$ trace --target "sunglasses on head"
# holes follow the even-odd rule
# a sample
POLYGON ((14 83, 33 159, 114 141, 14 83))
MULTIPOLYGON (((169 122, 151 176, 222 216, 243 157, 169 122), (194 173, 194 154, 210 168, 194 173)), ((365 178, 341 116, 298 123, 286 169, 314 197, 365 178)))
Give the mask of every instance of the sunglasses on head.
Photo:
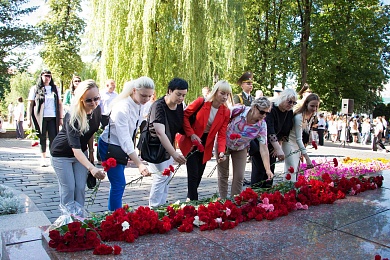
POLYGON ((87 99, 83 102, 88 103, 96 102, 100 100, 100 96, 98 96, 93 98, 87 99))
POLYGON ((265 115, 263 114, 268 115, 271 113, 269 112, 268 112, 261 110, 257 105, 256 107, 257 109, 261 115, 265 115))
POLYGON ((295 101, 291 100, 287 100, 288 104, 292 105, 296 105, 298 103, 295 101))

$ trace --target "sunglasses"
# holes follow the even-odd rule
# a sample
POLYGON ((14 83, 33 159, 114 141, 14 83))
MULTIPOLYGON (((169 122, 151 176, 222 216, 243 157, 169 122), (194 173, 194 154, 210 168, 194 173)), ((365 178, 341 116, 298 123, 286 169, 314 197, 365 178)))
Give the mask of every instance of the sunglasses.
POLYGON ((287 101, 289 105, 295 105, 298 103, 296 101, 288 100, 287 101))
POLYGON ((261 115, 265 115, 263 114, 268 115, 271 113, 269 112, 268 112, 261 110, 260 109, 257 105, 256 107, 257 109, 261 115))
POLYGON ((81 82, 81 80, 74 80, 74 82, 81 82))
POLYGON ((96 102, 100 100, 100 96, 98 96, 96 97, 84 100, 85 103, 89 103, 96 102))
POLYGON ((47 75, 43 75, 44 77, 51 78, 51 75, 45 74, 47 75))

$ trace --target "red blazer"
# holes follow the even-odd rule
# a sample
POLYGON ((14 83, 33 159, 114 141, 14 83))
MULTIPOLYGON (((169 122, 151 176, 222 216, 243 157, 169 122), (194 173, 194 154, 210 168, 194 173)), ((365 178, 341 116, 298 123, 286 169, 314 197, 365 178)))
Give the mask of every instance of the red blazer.
MULTIPOLYGON (((191 126, 189 121, 189 117, 196 111, 203 102, 203 96, 194 101, 185 109, 184 114, 183 128, 186 135, 181 135, 178 137, 179 141, 179 147, 185 157, 190 152, 193 145, 190 138, 192 134, 196 134, 197 136, 201 138, 207 125, 208 120, 210 113, 212 102, 204 102, 202 107, 196 115, 196 119, 192 127, 191 126)), ((210 128, 206 142, 206 144, 203 144, 205 149, 203 159, 203 164, 204 164, 211 159, 214 142, 216 134, 218 133, 217 141, 218 145, 218 153, 225 152, 226 144, 226 132, 230 117, 230 111, 225 105, 221 105, 218 110, 216 114, 213 122, 210 128)))

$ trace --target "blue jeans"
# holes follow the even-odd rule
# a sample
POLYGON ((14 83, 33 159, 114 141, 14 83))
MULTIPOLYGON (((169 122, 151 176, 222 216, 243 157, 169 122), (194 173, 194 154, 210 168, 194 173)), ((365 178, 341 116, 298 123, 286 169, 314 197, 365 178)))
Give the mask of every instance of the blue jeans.
MULTIPOLYGON (((114 211, 117 209, 122 207, 122 198, 125 188, 126 182, 124 172, 126 165, 117 164, 117 166, 113 168, 109 169, 107 173, 110 184, 110 189, 108 201, 108 208, 110 211, 114 211)), ((108 144, 99 138, 98 144, 100 156, 102 161, 105 161, 106 159, 108 144)))

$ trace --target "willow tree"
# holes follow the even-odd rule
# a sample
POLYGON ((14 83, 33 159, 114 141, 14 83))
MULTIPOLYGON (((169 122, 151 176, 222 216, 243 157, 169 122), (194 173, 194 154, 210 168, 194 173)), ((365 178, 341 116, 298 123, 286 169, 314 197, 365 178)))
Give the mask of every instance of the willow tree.
POLYGON ((81 0, 49 0, 48 2, 50 10, 44 17, 43 21, 39 24, 43 37, 44 46, 40 54, 44 62, 55 75, 55 79, 60 81, 60 86, 63 87, 65 81, 69 83, 74 73, 80 73, 83 65, 79 52, 81 43, 80 37, 83 33, 85 28, 85 22, 79 17, 79 13, 81 10, 80 4, 81 0))
POLYGON ((173 77, 181 77, 187 80, 190 85, 189 99, 201 94, 201 88, 205 85, 210 85, 216 80, 222 78, 228 78, 238 71, 242 71, 245 54, 245 22, 240 1, 228 0, 205 0, 201 1, 181 0, 168 1, 160 0, 123 0, 119 1, 103 0, 91 0, 94 15, 89 30, 91 34, 91 52, 99 53, 100 58, 99 81, 103 82, 108 78, 114 78, 120 88, 125 81, 144 75, 150 76, 156 83, 158 95, 164 94, 167 84, 173 77))

